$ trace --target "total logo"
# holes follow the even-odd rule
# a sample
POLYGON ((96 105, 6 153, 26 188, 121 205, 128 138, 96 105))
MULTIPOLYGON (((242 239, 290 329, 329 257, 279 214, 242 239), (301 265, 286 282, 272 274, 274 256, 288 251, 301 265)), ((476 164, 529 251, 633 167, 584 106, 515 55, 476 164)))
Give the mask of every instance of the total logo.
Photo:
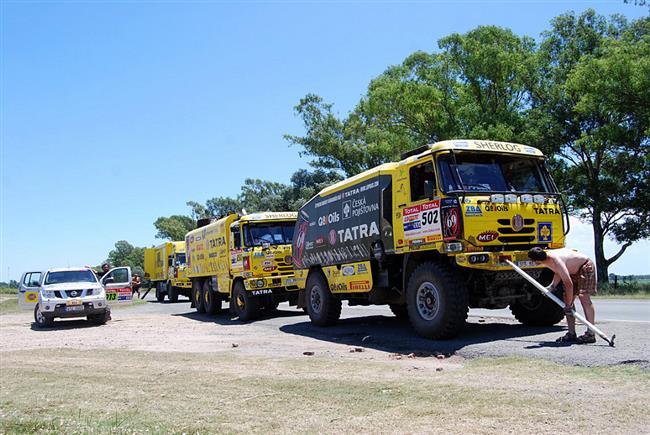
POLYGON ((334 212, 327 215, 318 218, 318 226, 322 226, 338 222, 340 221, 340 215, 338 212, 334 212))

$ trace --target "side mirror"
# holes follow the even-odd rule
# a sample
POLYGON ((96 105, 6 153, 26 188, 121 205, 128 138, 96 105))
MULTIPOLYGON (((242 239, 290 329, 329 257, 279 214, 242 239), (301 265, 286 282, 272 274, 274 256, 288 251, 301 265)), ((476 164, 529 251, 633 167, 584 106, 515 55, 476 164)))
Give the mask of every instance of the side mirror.
POLYGON ((426 197, 430 199, 432 199, 434 195, 434 184, 432 180, 425 180, 424 183, 424 192, 426 197))

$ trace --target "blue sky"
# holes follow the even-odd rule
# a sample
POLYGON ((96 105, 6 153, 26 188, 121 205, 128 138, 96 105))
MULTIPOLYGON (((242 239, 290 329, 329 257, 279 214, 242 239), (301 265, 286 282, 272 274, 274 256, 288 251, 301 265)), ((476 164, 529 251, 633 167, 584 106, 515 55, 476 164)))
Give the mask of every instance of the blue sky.
MULTIPOLYGON (((537 38, 553 17, 570 10, 580 12, 591 6, 602 14, 620 13, 631 19, 647 14, 647 9, 617 1, 568 2, 488 1, 370 2, 250 2, 4 1, 1 5, 1 158, 2 217, 0 239, 0 280, 17 279, 23 270, 100 263, 118 239, 140 246, 157 244, 153 222, 159 216, 188 213, 186 201, 236 194, 247 176, 286 183, 294 171, 309 164, 283 138, 284 133, 301 134, 305 131, 292 109, 308 91, 321 95, 343 115, 356 104, 371 79, 416 50, 435 51, 437 40, 453 32, 463 33, 479 25, 494 24, 537 38)), ((647 253, 650 242, 638 243, 609 270, 623 275, 650 271, 647 253)), ((589 228, 576 223, 569 243, 587 252, 591 249, 589 228)))

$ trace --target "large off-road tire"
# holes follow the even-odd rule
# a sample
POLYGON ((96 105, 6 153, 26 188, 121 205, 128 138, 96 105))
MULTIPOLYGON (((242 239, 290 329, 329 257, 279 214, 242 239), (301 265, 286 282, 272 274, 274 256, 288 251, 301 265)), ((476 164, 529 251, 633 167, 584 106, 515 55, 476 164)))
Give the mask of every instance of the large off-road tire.
POLYGON ((408 317, 408 310, 406 305, 396 304, 389 304, 390 309, 393 314, 399 319, 407 319, 408 317))
POLYGON ((51 327, 54 325, 54 319, 50 317, 47 317, 43 315, 40 309, 40 305, 41 304, 37 303, 34 310, 34 317, 36 326, 40 328, 51 327))
POLYGON ((210 280, 205 280, 203 284, 202 292, 203 296, 203 305, 206 313, 212 315, 221 312, 222 299, 220 294, 211 290, 210 287, 210 280))
POLYGON ((162 289, 162 283, 158 282, 160 283, 156 283, 156 291, 155 296, 156 294, 156 300, 159 302, 163 302, 165 297, 165 294, 162 289))
POLYGON ((464 284, 454 276, 453 271, 446 266, 432 262, 424 262, 415 268, 408 279, 406 294, 408 316, 411 324, 417 333, 425 338, 436 339, 443 339, 450 338, 458 334, 464 327, 468 312, 468 303, 467 290, 464 284))
POLYGON ((107 309, 104 313, 91 315, 87 316, 87 320, 97 325, 102 325, 106 323, 110 320, 111 316, 110 315, 110 311, 107 309))
POLYGON ((203 302, 203 295, 201 283, 197 279, 192 282, 192 297, 193 303, 195 308, 198 313, 205 313, 205 308, 203 302))
POLYGON ((171 282, 167 282, 167 293, 170 303, 174 303, 178 302, 178 290, 176 287, 175 288, 171 282))
MULTIPOLYGON (((515 318, 524 325, 533 326, 551 326, 557 324, 565 317, 563 309, 556 304, 550 299, 538 292, 533 294, 529 300, 519 300, 510 304, 510 309, 515 318)), ((555 294, 562 299, 562 291, 555 294)))
POLYGON ((314 271, 307 278, 305 300, 308 314, 312 323, 319 326, 327 326, 335 324, 339 319, 341 312, 341 300, 330 292, 325 278, 320 272, 314 271))
POLYGON ((239 320, 246 322, 254 319, 258 317, 260 313, 260 307, 259 300, 248 292, 245 289, 242 281, 237 281, 234 286, 233 291, 233 308, 235 313, 239 318, 239 320))

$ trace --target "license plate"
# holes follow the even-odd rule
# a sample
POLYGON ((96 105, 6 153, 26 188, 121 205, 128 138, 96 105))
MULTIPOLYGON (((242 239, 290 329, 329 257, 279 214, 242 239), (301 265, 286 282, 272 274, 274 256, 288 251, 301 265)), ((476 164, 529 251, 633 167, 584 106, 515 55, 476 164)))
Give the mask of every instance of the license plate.
POLYGON ((70 307, 73 306, 78 306, 82 305, 82 300, 80 299, 71 299, 67 301, 66 302, 66 306, 70 307))
POLYGON ((65 309, 66 312, 72 312, 83 311, 84 309, 83 305, 80 305, 76 306, 66 306, 65 309))
POLYGON ((517 265, 520 267, 532 267, 537 265, 538 264, 534 261, 517 261, 517 265))

